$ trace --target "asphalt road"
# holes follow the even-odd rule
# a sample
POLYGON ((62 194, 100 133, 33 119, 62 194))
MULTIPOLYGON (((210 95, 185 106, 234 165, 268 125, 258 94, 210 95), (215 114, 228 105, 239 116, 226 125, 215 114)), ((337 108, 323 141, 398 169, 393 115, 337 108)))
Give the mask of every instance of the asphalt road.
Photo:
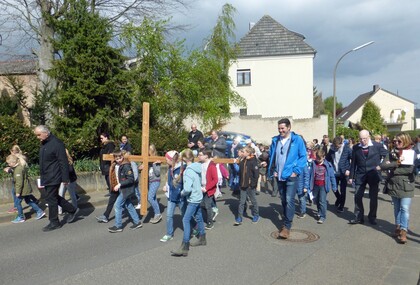
MULTIPOLYGON (((313 217, 313 206, 308 209, 309 215, 304 219, 294 219, 294 228, 311 232, 318 240, 310 242, 295 242, 272 239, 271 234, 281 225, 279 199, 263 193, 257 197, 260 207, 261 221, 256 224, 251 224, 251 216, 239 227, 232 226, 237 205, 237 199, 226 193, 223 200, 218 203, 221 212, 213 229, 207 232, 208 245, 190 249, 189 257, 171 257, 170 251, 179 247, 182 239, 181 217, 177 211, 175 239, 163 244, 159 240, 165 233, 165 220, 155 225, 149 223, 147 216, 142 229, 129 230, 131 223, 127 224, 123 232, 111 234, 106 230, 114 223, 98 224, 94 216, 102 214, 104 208, 83 208, 81 217, 74 224, 66 224, 60 229, 46 234, 40 229, 48 223, 47 218, 40 221, 31 220, 17 225, 6 223, 0 225, 0 284, 193 284, 418 284, 420 268, 420 195, 412 200, 409 242, 405 245, 399 245, 389 234, 394 231, 392 207, 389 196, 380 194, 377 226, 363 225, 348 225, 346 221, 352 217, 352 193, 348 193, 347 209, 341 214, 336 214, 330 205, 326 223, 319 226, 313 217)), ((296 232, 291 236, 297 240, 305 238, 305 234, 296 232)), ((328 197, 332 204, 335 199, 331 192, 328 197)), ((165 199, 161 199, 162 208, 166 203, 165 199)), ((416 188, 416 194, 420 194, 420 190, 416 188)), ((364 206, 368 206, 367 198, 364 206)))

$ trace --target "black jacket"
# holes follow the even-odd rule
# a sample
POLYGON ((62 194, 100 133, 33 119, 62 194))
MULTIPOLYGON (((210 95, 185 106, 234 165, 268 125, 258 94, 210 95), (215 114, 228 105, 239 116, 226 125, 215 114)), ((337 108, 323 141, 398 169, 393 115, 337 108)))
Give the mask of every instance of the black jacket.
POLYGON ((356 179, 355 183, 358 184, 365 182, 365 178, 373 177, 379 181, 380 179, 380 174, 375 168, 381 164, 382 159, 389 153, 382 144, 373 141, 372 143, 373 145, 368 147, 368 155, 366 158, 362 152, 362 147, 358 144, 353 146, 351 166, 349 179, 356 179))
POLYGON ((134 175, 130 163, 124 163, 119 166, 118 176, 118 180, 121 186, 120 185, 120 190, 123 195, 124 198, 126 199, 134 194, 134 183, 135 183, 134 179, 134 175))
POLYGON ((344 145, 340 159, 338 162, 338 169, 335 168, 334 162, 337 150, 332 146, 329 151, 326 157, 326 160, 330 162, 332 164, 336 176, 345 177, 345 173, 348 169, 350 172, 352 153, 352 151, 348 145, 344 145))
POLYGON ((103 176, 104 175, 109 175, 110 165, 111 167, 111 161, 104 161, 103 158, 103 154, 109 154, 113 153, 115 149, 115 145, 114 142, 110 141, 109 141, 105 144, 104 144, 100 151, 100 168, 103 176))
POLYGON ((67 183, 69 182, 69 165, 68 160, 66 155, 64 143, 52 134, 50 134, 48 138, 41 142, 41 145, 39 155, 40 171, 41 181, 41 185, 46 186, 58 185, 62 183, 62 182, 67 183))
POLYGON ((240 170, 239 174, 240 178, 240 188, 244 190, 248 188, 255 189, 256 189, 259 177, 259 171, 258 162, 255 156, 251 156, 250 158, 245 158, 240 161, 239 166, 240 170))
POLYGON ((198 147, 197 143, 200 139, 204 144, 204 137, 201 131, 197 130, 195 131, 197 132, 190 131, 188 135, 188 140, 189 144, 191 142, 195 143, 193 147, 190 148, 193 150, 198 150, 199 147, 198 147))

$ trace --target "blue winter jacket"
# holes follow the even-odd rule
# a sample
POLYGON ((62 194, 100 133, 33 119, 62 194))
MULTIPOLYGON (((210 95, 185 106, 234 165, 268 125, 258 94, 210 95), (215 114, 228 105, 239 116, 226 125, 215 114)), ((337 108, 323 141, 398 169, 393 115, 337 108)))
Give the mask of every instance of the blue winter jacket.
MULTIPOLYGON (((326 161, 325 159, 323 163, 326 167, 325 180, 325 189, 327 193, 331 190, 334 192, 338 191, 337 190, 336 177, 335 179, 334 169, 330 162, 326 161)), ((310 178, 310 188, 311 192, 314 187, 314 180, 316 163, 314 160, 312 163, 309 180, 310 178)))
POLYGON ((196 162, 191 164, 187 166, 183 174, 183 189, 181 192, 181 196, 185 197, 189 203, 200 203, 203 198, 203 193, 201 190, 201 177, 202 167, 201 163, 196 162))
POLYGON ((167 189, 169 192, 169 196, 168 200, 172 202, 176 202, 176 203, 181 201, 181 191, 183 187, 183 181, 182 177, 178 177, 181 175, 181 168, 185 166, 181 163, 177 163, 172 173, 172 167, 169 167, 168 170, 167 182, 169 186, 169 189, 167 189))
POLYGON ((303 190, 304 189, 310 190, 309 185, 309 179, 310 175, 309 170, 307 165, 305 163, 305 165, 302 169, 302 171, 300 175, 299 174, 297 189, 297 194, 300 195, 304 193, 303 190))
MULTIPOLYGON (((294 173, 300 176, 302 169, 306 164, 307 158, 306 148, 305 143, 301 137, 293 132, 290 133, 291 141, 288 148, 286 162, 280 177, 282 180, 286 180, 294 173)), ((276 169, 276 154, 277 144, 281 139, 280 135, 279 135, 272 138, 272 142, 270 148, 270 158, 268 170, 270 179, 273 176, 276 169)))

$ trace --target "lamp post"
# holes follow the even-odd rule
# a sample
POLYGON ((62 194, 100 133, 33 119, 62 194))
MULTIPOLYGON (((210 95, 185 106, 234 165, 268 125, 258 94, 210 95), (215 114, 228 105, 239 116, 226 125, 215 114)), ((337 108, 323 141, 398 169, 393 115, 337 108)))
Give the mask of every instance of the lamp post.
POLYGON ((374 43, 374 41, 371 41, 366 43, 352 49, 343 54, 339 59, 336 64, 334 69, 333 78, 333 138, 335 138, 336 134, 336 72, 338 65, 343 58, 348 54, 354 51, 356 51, 374 43))

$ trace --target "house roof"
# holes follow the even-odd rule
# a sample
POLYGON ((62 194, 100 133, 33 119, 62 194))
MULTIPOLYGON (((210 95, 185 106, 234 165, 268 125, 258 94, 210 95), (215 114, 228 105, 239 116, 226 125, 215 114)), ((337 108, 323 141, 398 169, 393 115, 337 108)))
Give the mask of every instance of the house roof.
POLYGON ((349 105, 345 108, 338 114, 337 119, 341 121, 345 121, 349 118, 358 110, 375 94, 380 90, 382 90, 392 95, 401 99, 409 102, 413 104, 417 104, 416 103, 400 96, 384 89, 380 87, 378 86, 380 85, 374 85, 372 91, 364 93, 360 95, 349 105))
POLYGON ((37 72, 37 61, 35 60, 17 60, 13 61, 6 61, 0 62, 0 75, 9 75, 28 74, 33 74, 37 72))
POLYGON ((316 50, 306 43, 304 36, 295 32, 288 30, 268 15, 265 15, 259 20, 243 38, 239 41, 238 46, 240 50, 238 58, 245 57, 276 56, 286 55, 315 54, 316 50))

